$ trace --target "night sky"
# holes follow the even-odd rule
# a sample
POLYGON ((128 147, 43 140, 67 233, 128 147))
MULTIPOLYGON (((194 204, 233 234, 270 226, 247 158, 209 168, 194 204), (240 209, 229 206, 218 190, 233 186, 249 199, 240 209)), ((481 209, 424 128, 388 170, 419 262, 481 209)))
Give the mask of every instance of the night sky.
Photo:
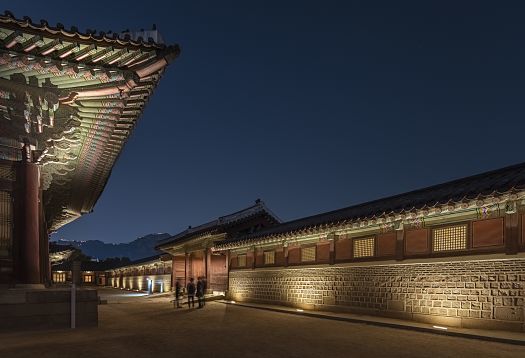
POLYGON ((174 1, 92 1, 20 1, 3 4, 18 17, 27 15, 34 19, 106 31, 138 30, 156 24, 167 43, 180 43, 182 55, 168 68, 123 152, 93 213, 59 230, 54 238, 127 242, 145 234, 159 232, 174 233, 251 205, 259 197, 283 220, 299 218, 513 164, 524 161, 525 98, 525 3, 466 1, 375 2, 371 1, 174 1))

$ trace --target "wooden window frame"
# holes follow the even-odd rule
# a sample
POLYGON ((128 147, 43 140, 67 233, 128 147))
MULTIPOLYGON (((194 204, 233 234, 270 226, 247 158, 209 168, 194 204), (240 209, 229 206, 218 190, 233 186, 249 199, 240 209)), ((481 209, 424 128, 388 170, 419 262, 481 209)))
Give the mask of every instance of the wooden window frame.
POLYGON ((317 260, 317 245, 315 244, 313 245, 309 245, 300 247, 300 262, 301 264, 306 263, 315 263, 317 260), (304 260, 303 250, 308 249, 312 249, 313 247, 314 255, 314 259, 312 260, 304 260))
POLYGON ((352 252, 351 251, 351 256, 353 260, 358 260, 369 259, 377 257, 377 244, 376 235, 366 235, 368 236, 364 236, 352 238, 352 244, 351 248, 352 252), (368 256, 354 256, 356 255, 355 244, 357 241, 362 241, 369 240, 371 239, 373 243, 373 250, 372 255, 368 256))
POLYGON ((275 257, 276 255, 275 250, 266 250, 264 251, 263 252, 263 265, 275 265, 275 257), (266 262, 267 254, 271 254, 270 253, 272 254, 272 261, 274 262, 266 262))
POLYGON ((237 257, 237 267, 241 268, 243 267, 247 267, 247 254, 245 253, 243 254, 238 254, 237 257), (239 261, 239 257, 242 256, 244 257, 244 265, 241 265, 239 261))
POLYGON ((463 221, 463 222, 448 223, 446 224, 433 226, 429 228, 430 234, 430 255, 445 255, 449 253, 462 253, 467 252, 471 250, 472 244, 472 228, 471 230, 472 221, 466 221, 468 222, 463 221), (435 238, 434 234, 436 230, 454 227, 458 227, 460 226, 465 227, 465 247, 460 249, 444 250, 437 250, 439 251, 434 250, 434 246, 435 238))

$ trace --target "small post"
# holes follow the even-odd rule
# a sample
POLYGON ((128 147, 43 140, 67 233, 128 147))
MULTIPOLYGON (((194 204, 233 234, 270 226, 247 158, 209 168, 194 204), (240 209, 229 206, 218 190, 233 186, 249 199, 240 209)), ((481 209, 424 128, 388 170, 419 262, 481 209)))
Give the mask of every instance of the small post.
POLYGON ((71 287, 71 329, 75 329, 76 327, 76 285, 74 282, 71 287))

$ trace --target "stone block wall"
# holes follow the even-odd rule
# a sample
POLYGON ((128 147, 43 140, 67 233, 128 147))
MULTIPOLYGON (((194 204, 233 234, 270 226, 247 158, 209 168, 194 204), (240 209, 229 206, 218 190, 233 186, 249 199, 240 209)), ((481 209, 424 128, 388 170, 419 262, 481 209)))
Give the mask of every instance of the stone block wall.
MULTIPOLYGON (((13 289, 11 290, 0 290, 0 317, 2 317, 0 328, 0 332, 22 330, 27 331, 39 329, 49 329, 66 328, 70 327, 71 319, 71 293, 70 289, 49 289, 35 290, 13 289)), ((98 324, 98 298, 97 291, 92 289, 79 289, 76 293, 76 327, 96 327, 98 324)))
POLYGON ((309 309, 338 310, 387 316, 453 326, 524 331, 525 259, 510 259, 508 260, 479 260, 429 263, 350 266, 329 266, 302 268, 289 268, 230 271, 229 296, 236 300, 289 305, 309 309))

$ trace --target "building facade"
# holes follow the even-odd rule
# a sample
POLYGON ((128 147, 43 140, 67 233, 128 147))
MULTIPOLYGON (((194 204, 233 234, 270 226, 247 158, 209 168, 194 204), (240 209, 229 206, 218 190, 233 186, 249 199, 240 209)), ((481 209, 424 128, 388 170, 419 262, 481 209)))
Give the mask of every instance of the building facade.
POLYGON ((172 260, 170 256, 166 254, 160 254, 155 256, 150 257, 134 261, 128 265, 106 271, 106 281, 108 286, 121 289, 139 291, 145 291, 149 293, 161 293, 171 291, 172 287, 172 260))
POLYGON ((263 202, 258 199, 253 206, 225 216, 220 217, 214 220, 196 227, 191 227, 159 244, 156 248, 169 254, 172 260, 172 277, 173 283, 179 279, 184 286, 191 278, 206 277, 209 292, 226 292, 228 285, 228 252, 216 251, 212 250, 213 245, 224 240, 233 239, 277 225, 280 221, 266 206, 263 202))
POLYGON ((210 250, 214 253, 221 253, 229 257, 229 274, 228 295, 233 300, 286 305, 309 309, 343 311, 392 317, 451 326, 524 331, 525 269, 525 163, 423 189, 285 223, 243 236, 216 242, 210 250))
POLYGON ((115 162, 166 67, 180 52, 179 47, 164 44, 156 30, 124 33, 81 32, 75 27, 67 29, 61 24, 53 26, 43 20, 36 24, 28 16, 20 20, 7 10, 0 18, 0 286, 27 285, 40 286, 51 281, 48 247, 48 234, 83 215, 92 211, 105 186, 115 162))

